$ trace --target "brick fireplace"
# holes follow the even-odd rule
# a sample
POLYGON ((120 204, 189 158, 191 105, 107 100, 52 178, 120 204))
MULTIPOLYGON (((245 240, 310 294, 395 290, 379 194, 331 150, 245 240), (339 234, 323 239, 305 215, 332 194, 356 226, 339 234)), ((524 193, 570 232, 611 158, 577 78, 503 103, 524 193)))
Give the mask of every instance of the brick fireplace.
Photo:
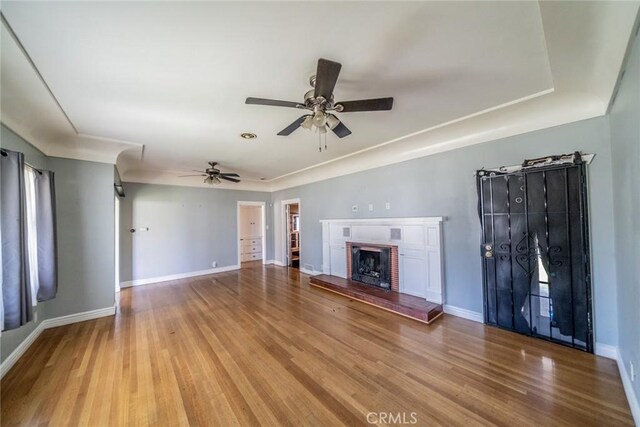
POLYGON ((347 278, 370 285, 399 292, 398 246, 351 242, 346 242, 347 270, 347 278), (365 253, 368 259, 373 265, 381 262, 389 265, 385 265, 379 268, 375 268, 373 272, 353 271, 353 263, 354 249, 358 256, 365 253), (379 271, 382 271, 382 276, 386 276, 387 270, 389 274, 388 287, 385 286, 386 279, 381 280, 379 271), (376 282, 383 282, 380 284, 376 282))

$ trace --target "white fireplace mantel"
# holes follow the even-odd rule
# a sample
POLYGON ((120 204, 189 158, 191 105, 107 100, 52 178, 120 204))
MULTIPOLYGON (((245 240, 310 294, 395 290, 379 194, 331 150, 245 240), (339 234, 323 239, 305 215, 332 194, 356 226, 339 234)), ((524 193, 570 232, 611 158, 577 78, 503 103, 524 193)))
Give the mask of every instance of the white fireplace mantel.
POLYGON ((418 296, 439 304, 443 304, 443 286, 442 227, 443 217, 415 217, 407 218, 330 219, 321 220, 323 231, 323 273, 345 278, 347 274, 347 265, 346 242, 381 244, 398 246, 399 260, 400 292, 418 296))

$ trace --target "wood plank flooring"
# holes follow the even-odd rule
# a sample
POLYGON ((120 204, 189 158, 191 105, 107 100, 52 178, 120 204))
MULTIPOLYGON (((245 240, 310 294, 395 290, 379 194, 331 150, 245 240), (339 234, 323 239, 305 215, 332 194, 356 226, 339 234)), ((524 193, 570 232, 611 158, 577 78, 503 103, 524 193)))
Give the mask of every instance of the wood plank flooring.
POLYGON ((401 414, 407 422, 417 419, 417 425, 632 425, 632 420, 614 361, 447 315, 428 326, 331 293, 309 287, 307 276, 281 267, 254 265, 237 271, 127 289, 120 292, 118 315, 45 331, 1 382, 1 425, 84 425, 88 426, 139 425, 346 425, 355 426, 390 419, 378 413, 401 414))

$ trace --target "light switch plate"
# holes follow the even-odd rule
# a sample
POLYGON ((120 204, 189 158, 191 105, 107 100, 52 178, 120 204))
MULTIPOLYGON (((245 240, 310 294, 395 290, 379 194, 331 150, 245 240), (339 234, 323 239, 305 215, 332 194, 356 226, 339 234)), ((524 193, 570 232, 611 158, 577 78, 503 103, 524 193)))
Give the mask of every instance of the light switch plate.
POLYGON ((390 202, 386 202, 385 207, 386 210, 390 210, 391 209, 391 205, 390 202))
POLYGON ((374 209, 374 206, 371 202, 368 206, 368 210, 371 211, 375 210, 374 209))
POLYGON ((352 212, 358 212, 358 205, 352 205, 352 212))

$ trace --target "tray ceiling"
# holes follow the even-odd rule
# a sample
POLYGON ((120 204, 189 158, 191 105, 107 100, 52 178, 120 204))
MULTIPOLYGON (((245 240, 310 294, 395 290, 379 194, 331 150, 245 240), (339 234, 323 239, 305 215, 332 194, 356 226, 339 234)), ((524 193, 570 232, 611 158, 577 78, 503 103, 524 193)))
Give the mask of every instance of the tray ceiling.
MULTIPOLYGON (((606 108, 629 36, 638 5, 585 5, 579 8, 533 2, 377 2, 373 3, 259 2, 9 2, 2 3, 2 13, 50 89, 50 94, 4 27, 2 35, 2 121, 52 155, 116 162, 125 180, 200 185, 199 180, 174 180, 181 172, 202 168, 208 160, 218 161, 224 170, 238 171, 245 179, 241 188, 275 188, 313 169, 321 179, 321 169, 333 163, 356 169, 368 166, 357 158, 381 144, 394 145, 396 158, 407 151, 404 142, 419 139, 425 148, 443 141, 432 141, 424 135, 443 133, 442 129, 462 135, 478 132, 469 127, 493 116, 493 129, 500 129, 500 115, 544 98, 566 109, 580 98, 591 116, 606 108), (344 113, 340 117, 354 133, 342 140, 329 133, 326 151, 318 152, 318 135, 300 128, 287 138, 275 135, 301 114, 295 109, 244 105, 247 96, 301 101, 319 56, 344 64, 334 95, 340 100, 393 96, 395 103, 392 112, 344 113), (602 23, 591 23, 619 44, 607 54, 613 65, 599 64, 611 83, 586 96, 573 86, 590 83, 594 70, 575 69, 588 54, 600 55, 600 48, 559 29, 582 25, 598 11, 602 23), (255 132, 259 138, 248 142, 238 136, 243 132, 255 132)), ((570 114, 562 120, 575 120, 570 114)))

